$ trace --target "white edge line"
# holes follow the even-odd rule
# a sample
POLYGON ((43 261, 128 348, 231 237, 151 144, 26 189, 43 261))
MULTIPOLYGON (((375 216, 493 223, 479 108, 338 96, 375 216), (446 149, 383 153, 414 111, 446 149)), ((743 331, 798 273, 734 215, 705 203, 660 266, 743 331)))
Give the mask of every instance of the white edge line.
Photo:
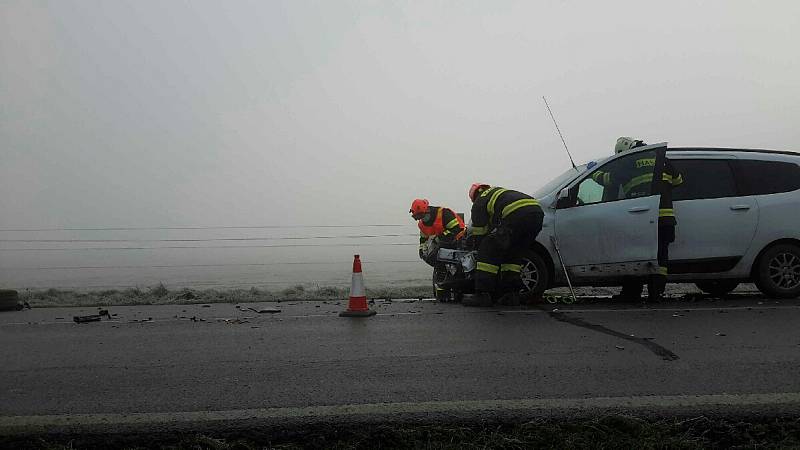
POLYGON ((573 411, 623 409, 716 407, 745 407, 795 404, 800 405, 800 392, 783 393, 652 396, 604 397, 578 399, 532 399, 386 403, 252 409, 159 413, 45 415, 33 416, 0 416, 0 434, 8 434, 17 431, 48 430, 55 427, 157 425, 268 419, 304 419, 358 416, 383 416, 400 414, 449 413, 470 413, 486 411, 504 411, 569 410, 573 411))

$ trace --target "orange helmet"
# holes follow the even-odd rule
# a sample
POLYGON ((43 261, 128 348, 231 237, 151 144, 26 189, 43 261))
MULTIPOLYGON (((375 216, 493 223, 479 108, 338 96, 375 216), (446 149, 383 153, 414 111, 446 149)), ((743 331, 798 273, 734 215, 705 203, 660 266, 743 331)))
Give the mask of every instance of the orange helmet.
POLYGON ((412 203, 411 207, 409 211, 414 219, 419 220, 422 216, 428 212, 429 206, 429 201, 426 199, 415 199, 412 203))
POLYGON ((487 184, 481 183, 473 183, 470 188, 469 191, 469 196, 470 200, 474 202, 477 195, 477 192, 483 188, 487 188, 491 187, 487 184))

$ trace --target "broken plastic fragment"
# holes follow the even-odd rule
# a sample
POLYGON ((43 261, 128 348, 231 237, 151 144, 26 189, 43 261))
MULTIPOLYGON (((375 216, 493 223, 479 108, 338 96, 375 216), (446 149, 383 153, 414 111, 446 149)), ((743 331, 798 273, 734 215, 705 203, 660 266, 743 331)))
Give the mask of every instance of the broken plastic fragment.
POLYGON ((280 313, 281 311, 280 309, 276 308, 266 307, 260 308, 256 308, 250 307, 249 309, 255 312, 260 314, 269 313, 280 313))

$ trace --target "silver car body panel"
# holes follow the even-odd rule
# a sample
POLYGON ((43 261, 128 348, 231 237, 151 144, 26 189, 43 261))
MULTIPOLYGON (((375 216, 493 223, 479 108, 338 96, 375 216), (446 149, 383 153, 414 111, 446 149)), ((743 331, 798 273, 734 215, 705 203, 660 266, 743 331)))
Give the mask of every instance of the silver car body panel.
MULTIPOLYGON (((655 269, 653 262, 657 243, 655 221, 650 228, 645 221, 635 217, 628 210, 639 207, 654 207, 649 204, 636 204, 630 199, 557 210, 555 206, 560 192, 579 183, 599 167, 624 155, 605 157, 595 164, 580 166, 573 177, 569 177, 539 199, 545 214, 542 229, 536 240, 547 252, 554 267, 554 285, 561 286, 567 284, 563 271, 551 242, 550 236, 556 237, 573 281, 577 284, 609 284, 624 276, 638 276, 652 273, 655 269), (642 221, 634 226, 628 221, 624 231, 609 231, 619 217, 642 221), (642 253, 642 242, 650 242, 653 248, 642 258, 635 258, 637 252, 642 253), (590 236, 588 230, 599 228, 607 231, 590 236), (598 220, 603 223, 581 223, 581 220, 598 220), (569 210, 582 210, 581 212, 562 213, 569 210), (634 251, 625 250, 633 244, 634 251)), ((762 195, 675 201, 674 206, 677 219, 676 240, 670 247, 670 259, 702 260, 708 258, 738 257, 738 261, 732 269, 722 272, 687 273, 670 275, 670 281, 696 281, 722 278, 749 279, 754 262, 761 251, 775 241, 782 239, 794 239, 800 241, 800 190, 790 192, 762 195)), ((667 149, 667 155, 671 160, 690 159, 710 159, 780 161, 800 164, 800 154, 778 152, 725 149, 667 149)), ((667 144, 654 144, 634 151, 644 151, 667 144)))

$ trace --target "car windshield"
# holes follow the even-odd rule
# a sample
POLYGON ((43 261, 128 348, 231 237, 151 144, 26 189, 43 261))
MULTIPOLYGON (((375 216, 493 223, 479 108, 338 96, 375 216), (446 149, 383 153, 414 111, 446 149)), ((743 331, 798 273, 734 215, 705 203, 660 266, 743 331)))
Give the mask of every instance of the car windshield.
POLYGON ((543 186, 536 190, 533 194, 535 198, 541 198, 551 193, 560 187, 565 183, 572 179, 581 173, 586 169, 586 164, 575 167, 577 168, 571 168, 566 171, 543 186))

